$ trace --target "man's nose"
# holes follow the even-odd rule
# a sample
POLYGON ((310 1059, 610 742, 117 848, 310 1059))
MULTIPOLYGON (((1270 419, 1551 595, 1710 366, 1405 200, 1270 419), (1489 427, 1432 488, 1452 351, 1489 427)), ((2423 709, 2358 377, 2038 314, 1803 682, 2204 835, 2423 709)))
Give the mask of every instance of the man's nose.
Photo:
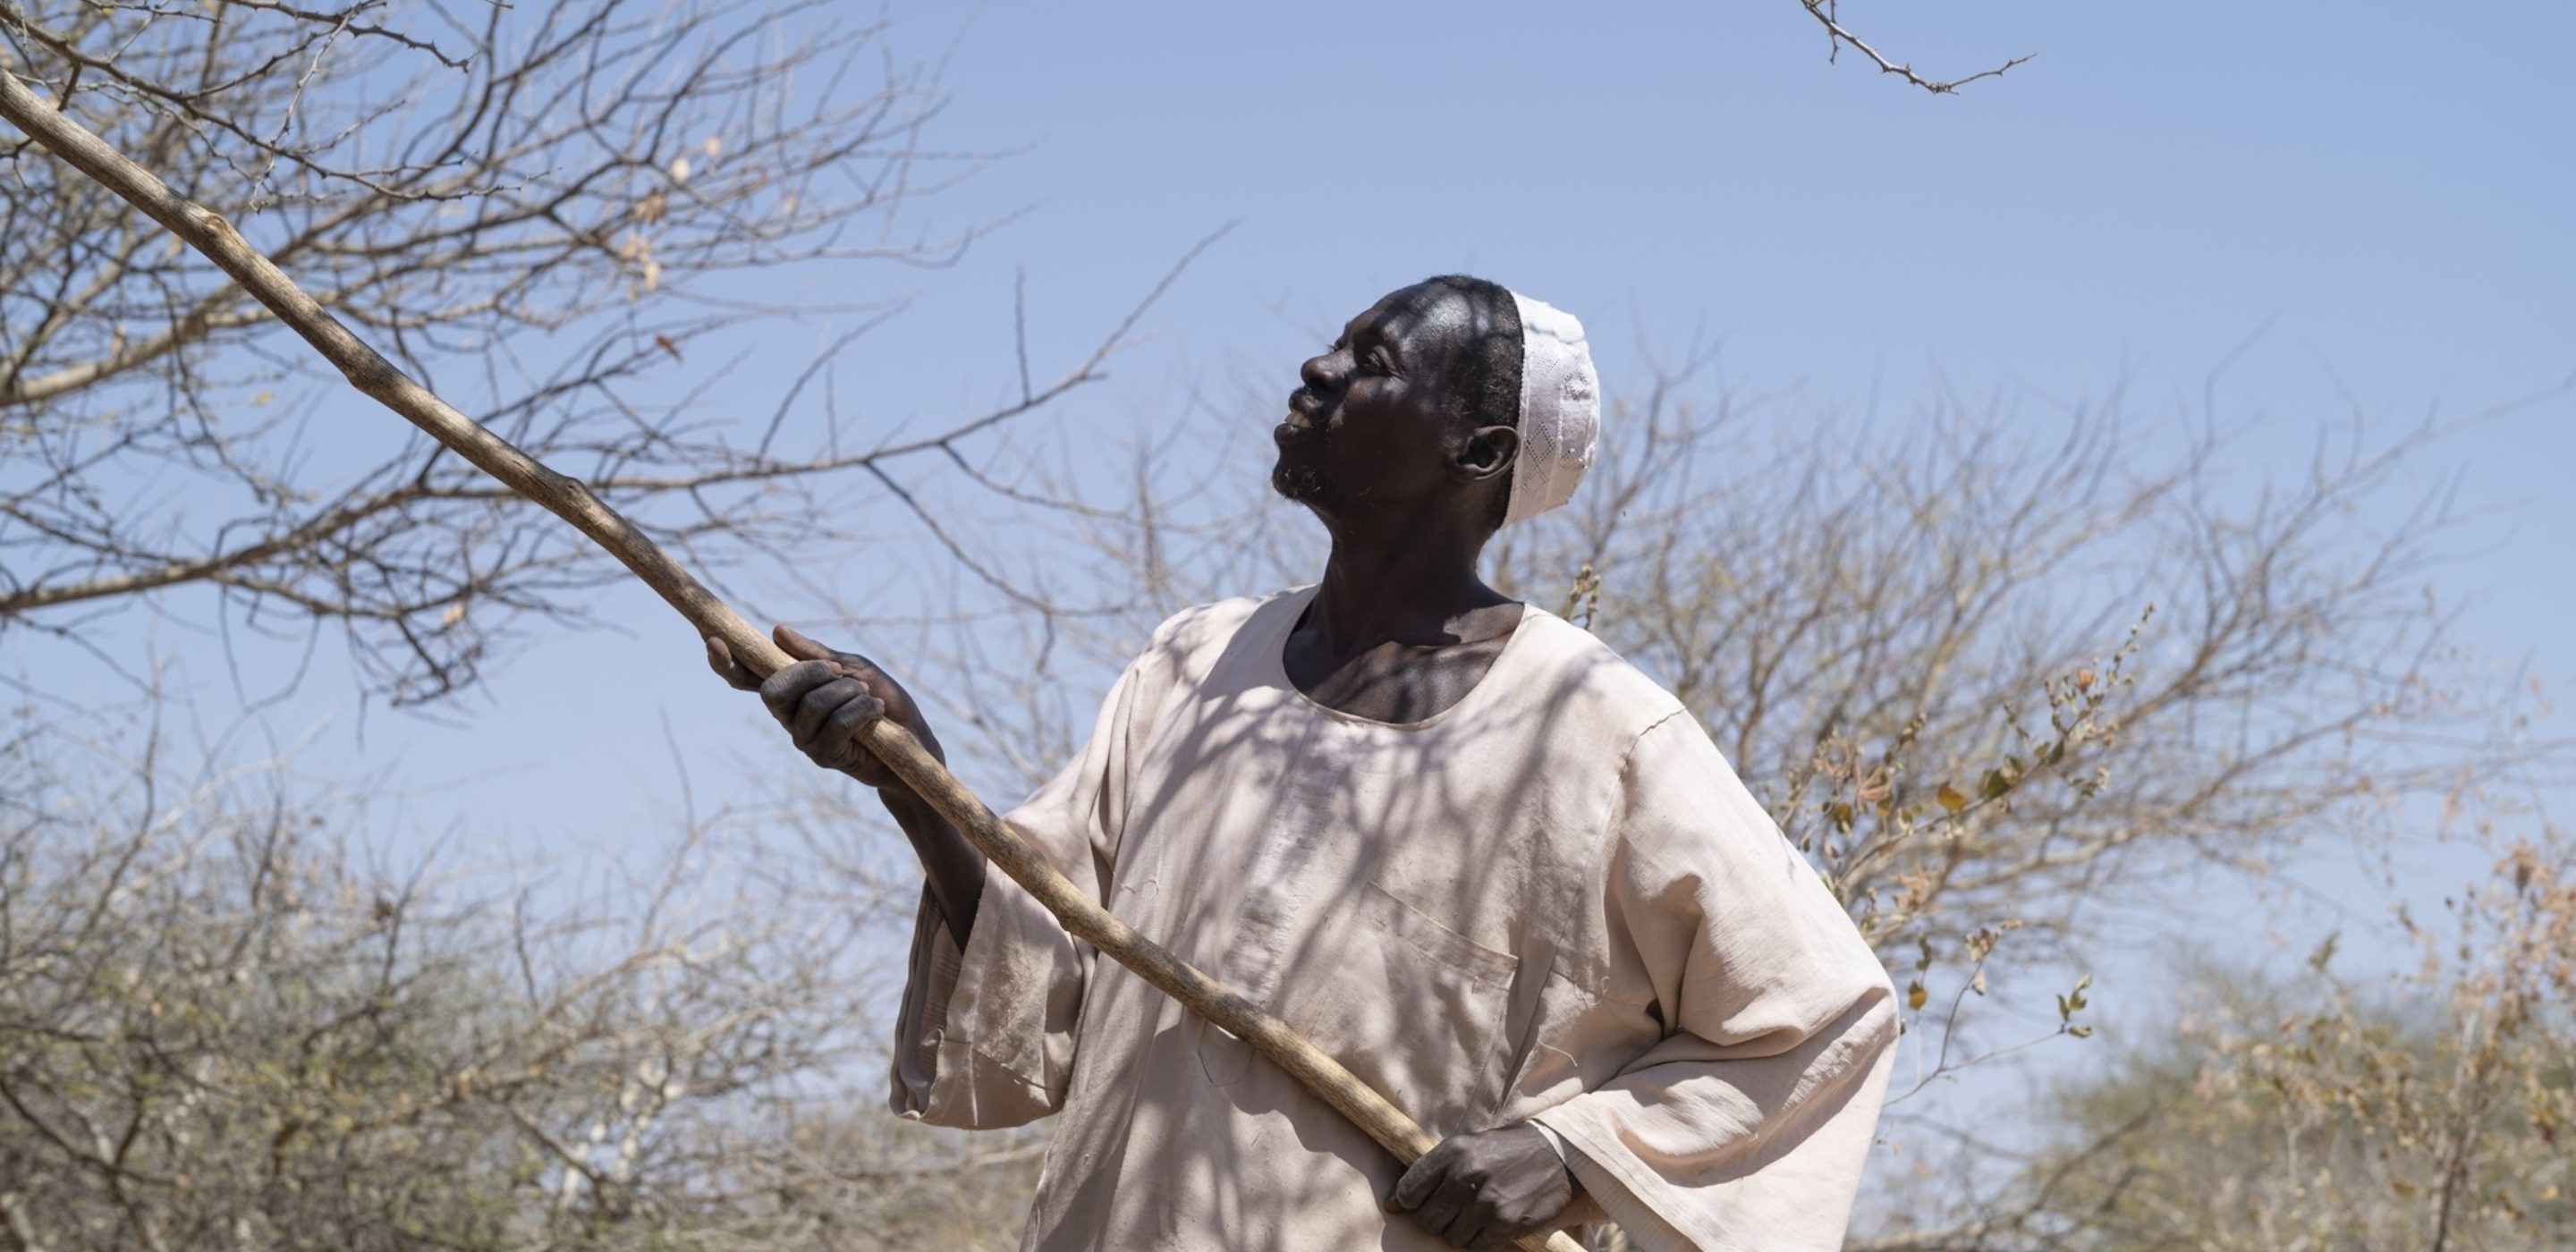
POLYGON ((1301 380, 1309 391, 1321 395, 1334 389, 1341 379, 1342 371, 1335 363, 1341 354, 1334 352, 1312 357, 1305 361, 1300 370, 1301 380))

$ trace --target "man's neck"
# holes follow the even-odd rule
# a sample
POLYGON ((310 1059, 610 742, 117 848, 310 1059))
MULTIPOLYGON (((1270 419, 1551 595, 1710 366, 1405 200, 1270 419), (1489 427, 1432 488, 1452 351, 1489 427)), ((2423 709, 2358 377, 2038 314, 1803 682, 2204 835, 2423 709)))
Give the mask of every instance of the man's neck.
POLYGON ((1369 543, 1337 534, 1321 582, 1302 628, 1325 654, 1348 656, 1386 642, 1429 647, 1476 641, 1508 628, 1515 616, 1479 612, 1515 602, 1481 582, 1475 568, 1482 537, 1446 542, 1420 539, 1398 544, 1369 543))

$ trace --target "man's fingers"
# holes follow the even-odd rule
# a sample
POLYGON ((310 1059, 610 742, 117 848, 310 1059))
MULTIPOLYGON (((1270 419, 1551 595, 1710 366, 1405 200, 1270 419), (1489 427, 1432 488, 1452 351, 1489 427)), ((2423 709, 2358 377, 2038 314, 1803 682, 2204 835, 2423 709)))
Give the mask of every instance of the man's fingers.
POLYGON ((1417 1226, 1455 1247, 1464 1247, 1463 1233, 1478 1225, 1466 1216, 1474 1202, 1474 1190, 1468 1183, 1451 1174, 1421 1204, 1412 1216, 1417 1226))
POLYGON ((803 635, 788 625, 781 623, 773 628, 773 640, 792 657, 802 660, 834 660, 837 654, 831 649, 803 635))
POLYGON ((737 690, 757 691, 761 681, 736 662, 728 646, 720 637, 708 636, 705 640, 710 668, 737 690))
POLYGON ((1452 1225, 1444 1237, 1451 1247, 1463 1249, 1486 1249, 1493 1246, 1486 1236, 1492 1225, 1492 1214, 1479 1205, 1470 1205, 1452 1225))
POLYGON ((1390 1194, 1390 1205, 1398 1211, 1413 1210, 1435 1190, 1446 1174, 1445 1157, 1438 1145, 1414 1161, 1400 1178, 1390 1194))
POLYGON ((863 691, 860 696, 848 700, 830 713, 821 730, 826 743, 851 743, 862 728, 869 722, 884 715, 883 702, 863 691))
POLYGON ((765 705, 781 723, 789 723, 795 710, 809 691, 833 679, 836 673, 828 661, 800 661, 781 668, 761 683, 759 690, 765 705))
MULTIPOLYGON (((817 660, 832 663, 842 671, 861 678, 883 678, 883 671, 874 662, 858 654, 840 652, 803 635, 785 624, 780 624, 773 629, 773 637, 790 655, 801 660, 817 660)), ((881 689, 876 694, 892 694, 881 689)))
POLYGON ((820 742, 818 737, 827 719, 843 705, 857 699, 865 698, 865 689, 854 680, 841 678, 820 685, 808 692, 798 704, 789 723, 789 730, 794 741, 800 748, 811 749, 820 742))

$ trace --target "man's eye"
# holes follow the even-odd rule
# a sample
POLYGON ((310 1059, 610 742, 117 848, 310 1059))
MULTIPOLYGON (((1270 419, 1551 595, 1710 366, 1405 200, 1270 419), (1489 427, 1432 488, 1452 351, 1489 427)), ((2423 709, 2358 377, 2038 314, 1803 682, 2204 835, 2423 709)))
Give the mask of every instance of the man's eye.
POLYGON ((1382 374, 1391 373, 1390 365, 1382 350, 1373 349, 1361 355, 1359 365, 1370 372, 1382 374))

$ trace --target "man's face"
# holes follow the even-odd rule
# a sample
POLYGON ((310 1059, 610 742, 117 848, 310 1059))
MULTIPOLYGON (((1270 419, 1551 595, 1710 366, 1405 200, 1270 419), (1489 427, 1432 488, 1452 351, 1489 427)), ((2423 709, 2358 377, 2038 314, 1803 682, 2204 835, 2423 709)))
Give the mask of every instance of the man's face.
POLYGON ((1271 482, 1282 495, 1329 517, 1349 517, 1374 508, 1398 507, 1432 493, 1458 489, 1450 464, 1470 427, 1450 412, 1449 398, 1464 354, 1481 330, 1477 303, 1445 285, 1423 284, 1393 292, 1349 322, 1328 351, 1304 363, 1287 419, 1273 431, 1279 451, 1271 482))

